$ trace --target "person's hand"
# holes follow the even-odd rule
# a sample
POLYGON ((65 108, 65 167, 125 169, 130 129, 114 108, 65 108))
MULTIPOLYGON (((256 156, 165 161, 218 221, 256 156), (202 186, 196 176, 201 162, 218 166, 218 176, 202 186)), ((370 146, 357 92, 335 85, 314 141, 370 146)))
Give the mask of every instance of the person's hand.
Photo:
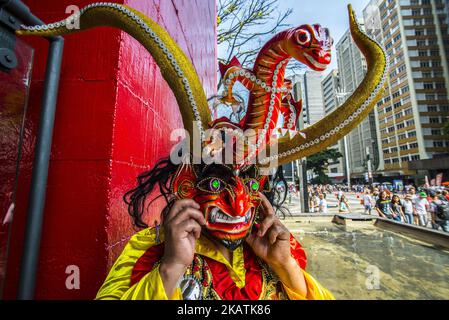
POLYGON ((262 259, 272 267, 279 266, 291 262, 290 243, 290 233, 287 228, 283 225, 275 215, 274 210, 267 198, 262 194, 260 192, 260 198, 262 199, 261 206, 259 213, 262 221, 256 234, 252 233, 246 238, 246 241, 252 249, 256 255, 262 259))
POLYGON ((262 220, 259 227, 257 234, 252 233, 247 237, 246 241, 257 256, 264 260, 273 270, 276 273, 283 284, 292 290, 305 297, 307 296, 307 287, 303 272, 296 260, 291 256, 290 245, 290 232, 282 224, 276 216, 272 207, 268 200, 264 195, 260 193, 262 201, 261 205, 262 207, 260 212, 262 220))
POLYGON ((200 210, 200 206, 194 201, 190 199, 183 199, 175 202, 169 212, 164 222, 165 242, 164 255, 161 262, 160 269, 161 277, 168 297, 171 297, 179 279, 184 273, 186 269, 192 262, 194 258, 196 240, 201 236, 201 226, 206 224, 205 218, 200 210))

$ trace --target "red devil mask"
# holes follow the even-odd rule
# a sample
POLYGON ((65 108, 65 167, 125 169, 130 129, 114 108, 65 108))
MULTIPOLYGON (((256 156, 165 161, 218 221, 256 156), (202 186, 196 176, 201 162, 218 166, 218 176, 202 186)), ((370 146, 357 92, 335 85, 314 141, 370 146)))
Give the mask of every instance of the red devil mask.
POLYGON ((199 165, 182 164, 173 178, 172 191, 178 199, 192 198, 199 204, 206 219, 206 225, 203 229, 203 233, 214 240, 219 242, 231 250, 237 248, 244 240, 251 230, 261 201, 259 194, 263 190, 266 180, 266 176, 260 176, 256 166, 247 167, 244 171, 238 171, 229 166, 221 164, 199 165))

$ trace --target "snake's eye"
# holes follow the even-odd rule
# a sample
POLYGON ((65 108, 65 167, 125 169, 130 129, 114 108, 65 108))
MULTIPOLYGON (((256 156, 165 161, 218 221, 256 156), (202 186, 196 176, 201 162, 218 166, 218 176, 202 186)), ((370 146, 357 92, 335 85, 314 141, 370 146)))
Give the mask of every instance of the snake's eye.
POLYGON ((218 193, 222 191, 226 186, 226 183, 222 180, 218 178, 214 177, 212 177, 207 179, 203 180, 199 183, 198 184, 198 188, 203 191, 205 191, 211 193, 218 193))
POLYGON ((303 29, 299 29, 297 33, 297 42, 302 46, 306 46, 310 45, 311 35, 309 31, 303 29))
POLYGON ((247 185, 251 193, 257 193, 259 190, 259 184, 257 180, 251 179, 249 181, 248 179, 247 185))

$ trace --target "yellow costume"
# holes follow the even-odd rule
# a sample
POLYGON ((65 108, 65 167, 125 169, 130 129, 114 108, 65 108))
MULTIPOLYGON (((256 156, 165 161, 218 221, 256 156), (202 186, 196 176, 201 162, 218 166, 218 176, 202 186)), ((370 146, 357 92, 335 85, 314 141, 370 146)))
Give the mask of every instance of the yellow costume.
MULTIPOLYGON (((304 275, 307 285, 308 293, 306 297, 299 295, 284 285, 279 286, 280 282, 276 275, 272 273, 266 265, 258 261, 259 268, 251 276, 245 266, 245 262, 244 245, 233 251, 232 266, 215 247, 213 243, 202 235, 197 241, 196 248, 195 261, 187 270, 183 279, 190 279, 200 286, 189 286, 191 298, 220 299, 224 296, 229 296, 231 289, 227 288, 216 288, 211 270, 210 262, 213 261, 220 265, 228 271, 227 280, 232 282, 235 286, 233 298, 250 298, 258 295, 257 299, 293 299, 297 300, 314 299, 334 299, 333 295, 316 281, 313 277, 303 270, 304 275), (262 278, 261 287, 257 288, 260 283, 255 278, 262 278), (219 292, 219 289, 224 289, 228 293, 219 292), (195 288, 199 289, 196 293, 195 288), (248 281, 250 277, 252 281, 248 281)), ((115 263, 95 299, 126 300, 168 300, 159 272, 159 260, 163 251, 163 242, 158 242, 156 228, 143 230, 132 237, 115 263)), ((171 299, 179 300, 183 299, 182 282, 171 299)), ((163 239, 162 232, 159 238, 163 239)), ((221 283, 228 282, 222 279, 221 283)), ((254 269, 253 264, 250 269, 254 269)))

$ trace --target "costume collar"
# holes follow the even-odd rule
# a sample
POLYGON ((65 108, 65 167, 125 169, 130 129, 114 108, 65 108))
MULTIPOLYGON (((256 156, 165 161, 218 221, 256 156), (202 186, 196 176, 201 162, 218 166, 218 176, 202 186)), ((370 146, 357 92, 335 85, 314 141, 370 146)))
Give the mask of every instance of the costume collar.
POLYGON ((243 245, 241 245, 235 249, 232 253, 232 264, 228 262, 221 252, 216 246, 213 242, 206 237, 202 235, 196 242, 196 246, 195 247, 196 253, 209 258, 226 265, 230 275, 237 287, 242 288, 245 286, 245 282, 246 270, 244 264, 243 245))

